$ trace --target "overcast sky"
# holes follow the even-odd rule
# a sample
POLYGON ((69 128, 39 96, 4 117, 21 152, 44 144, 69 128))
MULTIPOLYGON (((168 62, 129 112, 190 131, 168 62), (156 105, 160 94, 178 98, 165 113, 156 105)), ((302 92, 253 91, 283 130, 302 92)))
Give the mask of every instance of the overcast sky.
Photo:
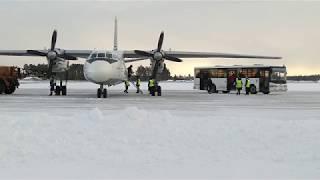
MULTIPOLYGON (((113 49, 113 25, 114 17, 118 16, 119 36, 119 49, 125 50, 142 49, 155 49, 161 31, 165 31, 164 49, 195 51, 204 51, 261 55, 283 56, 283 60, 238 60, 217 58, 205 60, 197 59, 187 59, 182 63, 166 63, 173 74, 193 74, 194 66, 246 64, 254 64, 287 65, 289 75, 302 74, 311 74, 320 73, 320 61, 319 57, 320 51, 320 2, 290 2, 286 1, 258 2, 234 2, 183 2, 179 1, 173 2, 169 1, 163 2, 135 2, 131 1, 113 2, 44 1, 40 2, 32 1, 0 1, 0 49, 4 50, 15 49, 42 49, 49 46, 53 28, 58 30, 57 47, 68 49, 113 49)), ((2 57, 0 59, 0 65, 22 65, 26 63, 46 63, 45 58, 23 57, 2 57)), ((135 63, 134 66, 141 64, 145 65, 149 63, 135 63)))

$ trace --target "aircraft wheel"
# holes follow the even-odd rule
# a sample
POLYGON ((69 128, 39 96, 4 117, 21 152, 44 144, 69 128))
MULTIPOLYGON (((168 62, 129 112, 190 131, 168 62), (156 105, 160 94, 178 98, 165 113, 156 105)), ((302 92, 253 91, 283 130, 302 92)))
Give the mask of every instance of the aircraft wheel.
POLYGON ((56 86, 55 93, 55 95, 59 96, 61 92, 61 87, 60 86, 56 86))
POLYGON ((61 86, 61 92, 63 96, 66 96, 67 94, 67 90, 66 86, 61 86))
POLYGON ((107 98, 107 89, 104 89, 103 92, 103 98, 107 98))
POLYGON ((100 88, 98 89, 97 90, 97 98, 101 98, 102 92, 100 88))

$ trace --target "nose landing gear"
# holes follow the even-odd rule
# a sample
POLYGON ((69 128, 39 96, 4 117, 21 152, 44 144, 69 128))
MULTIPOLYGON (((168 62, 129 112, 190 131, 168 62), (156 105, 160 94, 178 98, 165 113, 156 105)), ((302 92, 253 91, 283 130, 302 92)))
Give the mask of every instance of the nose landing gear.
POLYGON ((100 97, 107 98, 107 89, 103 87, 103 84, 100 84, 100 88, 97 89, 97 98, 102 98, 100 97))

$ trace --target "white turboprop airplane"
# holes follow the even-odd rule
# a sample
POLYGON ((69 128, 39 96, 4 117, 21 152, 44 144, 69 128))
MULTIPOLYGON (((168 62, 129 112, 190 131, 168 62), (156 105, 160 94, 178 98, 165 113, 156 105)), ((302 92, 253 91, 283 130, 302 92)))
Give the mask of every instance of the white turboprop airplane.
MULTIPOLYGON (((142 51, 140 50, 118 50, 117 31, 117 19, 115 19, 114 40, 114 45, 113 50, 68 50, 60 49, 55 47, 56 43, 57 35, 56 29, 52 34, 51 48, 46 50, 0 50, 0 55, 13 56, 43 56, 47 58, 48 62, 48 73, 51 78, 51 73, 62 73, 67 71, 68 69, 69 60, 76 60, 79 58, 85 58, 86 60, 84 67, 84 76, 88 81, 101 85, 97 90, 97 97, 107 98, 107 90, 104 85, 112 86, 121 83, 126 80, 128 80, 128 72, 125 64, 129 62, 139 61, 141 60, 150 59, 150 65, 153 70, 151 78, 156 79, 156 75, 162 72, 164 65, 164 60, 167 60, 177 62, 182 62, 181 58, 248 58, 271 59, 281 59, 281 57, 247 55, 223 53, 205 52, 168 51, 162 50, 162 46, 164 35, 162 31, 160 35, 157 48, 153 50, 142 51)), ((66 86, 62 86, 62 81, 60 78, 60 85, 59 89, 65 89, 63 95, 66 95, 66 86)))

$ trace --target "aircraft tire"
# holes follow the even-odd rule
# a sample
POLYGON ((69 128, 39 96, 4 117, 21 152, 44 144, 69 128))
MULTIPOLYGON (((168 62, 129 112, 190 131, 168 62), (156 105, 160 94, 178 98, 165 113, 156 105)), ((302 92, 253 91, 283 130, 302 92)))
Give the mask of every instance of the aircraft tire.
POLYGON ((64 96, 68 95, 67 94, 67 87, 65 86, 61 86, 61 94, 64 96))
POLYGON ((61 87, 60 86, 56 86, 55 93, 55 95, 60 96, 61 92, 61 87))
POLYGON ((103 98, 107 98, 107 90, 106 87, 103 91, 103 98))
POLYGON ((98 90, 97 88, 97 98, 101 98, 101 94, 102 94, 100 87, 98 90))

